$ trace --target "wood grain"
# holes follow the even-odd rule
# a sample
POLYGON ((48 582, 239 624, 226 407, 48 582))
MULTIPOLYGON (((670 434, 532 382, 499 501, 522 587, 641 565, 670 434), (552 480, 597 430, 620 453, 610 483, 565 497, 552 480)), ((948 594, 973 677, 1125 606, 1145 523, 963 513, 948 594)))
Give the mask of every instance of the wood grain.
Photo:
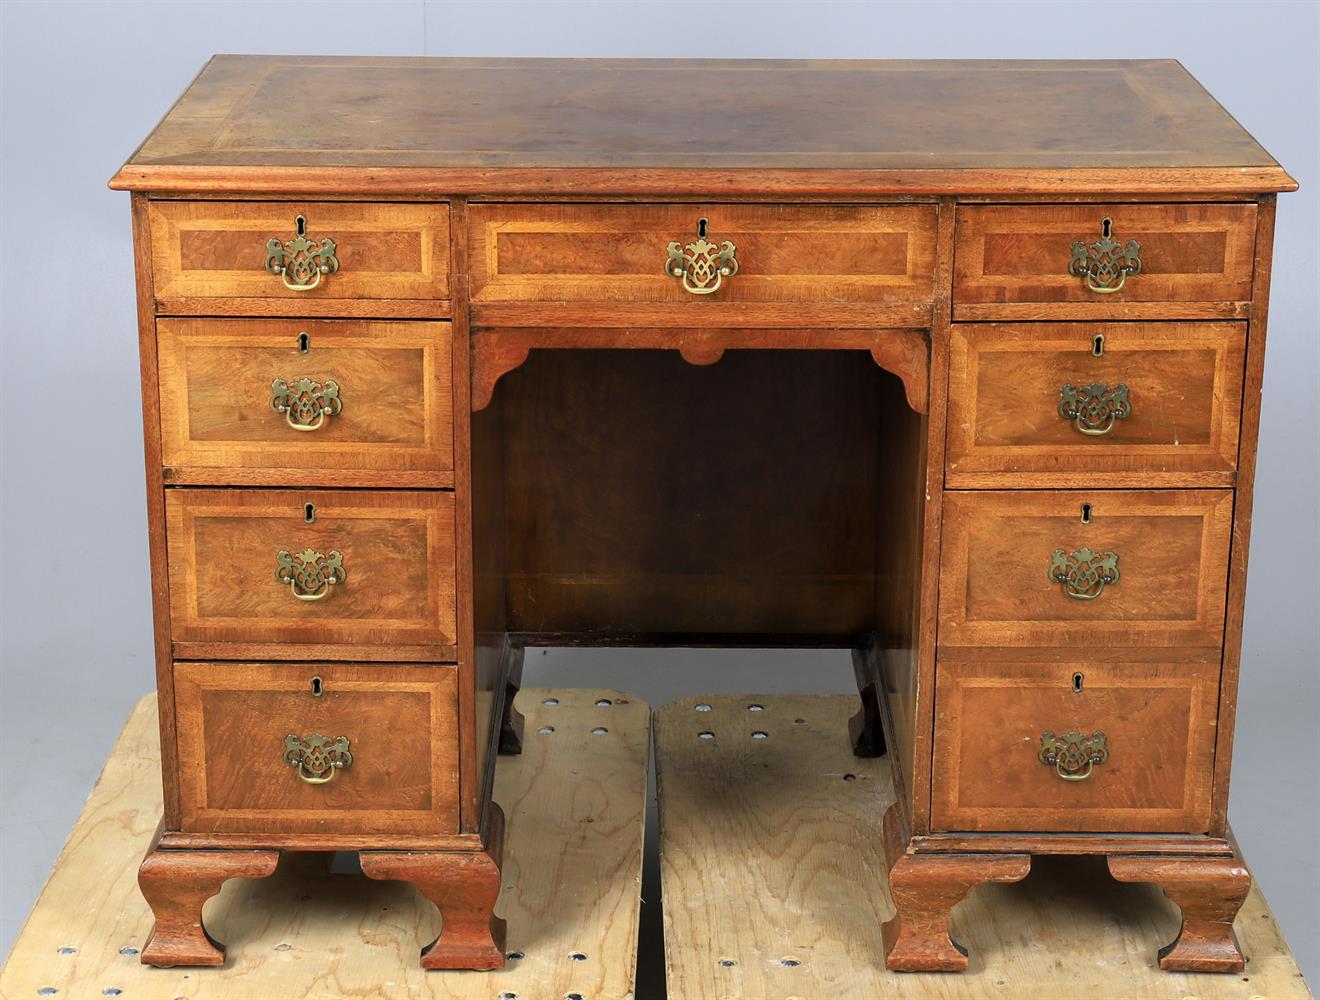
POLYGON ((144 1000, 216 1000, 232 996, 306 998, 310 1000, 490 1000, 504 990, 528 998, 561 998, 567 993, 624 1000, 633 994, 649 743, 649 708, 627 695, 606 690, 528 690, 520 699, 531 733, 522 757, 502 759, 495 796, 509 817, 503 888, 496 912, 509 923, 508 949, 525 955, 498 972, 478 974, 426 972, 417 964, 417 947, 440 929, 436 910, 408 884, 326 872, 326 855, 288 853, 276 874, 261 881, 230 880, 206 909, 207 927, 229 945, 226 968, 163 970, 142 967, 139 955, 119 950, 143 946, 152 916, 136 885, 137 866, 153 835, 161 807, 154 696, 139 702, 0 974, 0 995, 29 998, 46 985, 61 990, 57 997, 99 997, 108 986, 144 1000), (556 728, 552 736, 534 735, 547 724, 556 728), (63 945, 77 948, 75 955, 58 954, 63 945), (590 731, 603 725, 611 732, 599 737, 590 731))
POLYGON ((201 191, 215 183, 206 170, 224 170, 229 185, 252 189, 462 193, 485 191, 739 191, 772 183, 858 194, 876 190, 1000 191, 1278 189, 1295 183, 1177 62, 1166 60, 1094 61, 534 60, 217 56, 112 183, 116 186, 201 191), (347 127, 341 110, 370 106, 347 127), (1026 100, 1032 113, 1006 116, 1026 100))
POLYGON ((1222 638, 1232 491, 1095 491, 950 491, 944 497, 945 541, 941 557, 940 646, 1035 646, 1078 647, 1218 646, 1222 638), (1093 600, 1072 600, 1050 576, 1052 552, 1060 548, 1069 554, 1084 548, 1118 554, 1119 580, 1093 600), (1090 523, 1082 522, 1082 504, 1091 504, 1090 523))
MULTIPOLYGON (((931 207, 680 205, 477 204, 471 207, 471 300, 476 307, 499 303, 608 304, 619 320, 628 318, 630 306, 662 303, 675 310, 670 323, 729 325, 724 306, 738 304, 754 316, 753 303, 813 305, 799 322, 830 326, 830 306, 836 302, 873 305, 873 324, 912 323, 912 304, 931 303, 935 213, 931 207), (666 269, 668 244, 696 241, 699 218, 708 220, 708 240, 717 246, 731 240, 737 247, 738 271, 711 294, 691 295, 666 269), (909 304, 890 313, 885 303, 909 304)), ((563 325, 573 322, 568 308, 563 325)))
POLYGON ((458 832, 458 768, 456 668, 436 665, 256 664, 180 663, 175 666, 183 831, 191 833, 306 833, 350 836, 366 849, 376 834, 450 834, 458 832), (326 785, 308 785, 284 759, 286 735, 305 740, 312 734, 349 740, 352 764, 334 771, 326 785), (319 695, 312 690, 312 678, 320 678, 319 695))
POLYGON ((454 529, 453 493, 295 490, 173 490, 167 494, 173 631, 176 642, 288 642, 304 644, 295 655, 302 657, 318 643, 453 645, 455 641, 454 529), (277 551, 300 551, 341 552, 346 579, 322 600, 300 601, 276 577, 277 551), (314 523, 305 523, 308 503, 315 507, 314 523))
POLYGON ((1244 323, 1074 324, 1052 325, 954 324, 949 397, 947 476, 950 487, 1065 486, 1138 486, 1159 484, 1169 486, 1233 486, 1238 450, 1238 426, 1246 336, 1244 323), (1059 414, 1061 388, 1068 384, 1081 388, 1094 384, 1127 386, 1131 412, 1103 435, 1087 435, 1059 414), (1096 337, 1103 338, 1102 356, 1094 356, 1096 337))
POLYGON ((1229 205, 1118 205, 959 206, 953 297, 955 319, 1141 319, 1139 304, 1148 304, 1150 318, 1179 318, 1182 303, 1216 303, 1221 309, 1250 300, 1255 233, 1255 203, 1229 205), (1111 218, 1113 239, 1122 244, 1134 239, 1140 244, 1141 270, 1113 294, 1097 294, 1086 287, 1083 279, 1068 273, 1073 242, 1093 243, 1101 239, 1101 221, 1111 218), (1032 307, 1032 315, 1015 315, 1013 308, 999 309, 999 305, 1032 307), (988 304, 967 314, 961 307, 988 304))
POLYGON ((844 724, 856 706, 855 696, 756 695, 692 696, 657 712, 656 739, 668 995, 675 1000, 706 1000, 718 997, 894 997, 900 1000, 978 1000, 989 997, 1198 997, 1202 1000, 1303 999, 1310 995, 1256 887, 1234 923, 1250 963, 1247 978, 1160 972, 1155 949, 1178 932, 1179 911, 1154 885, 1124 885, 1112 880, 1100 858, 1034 857, 1030 875, 1018 884, 982 885, 951 913, 950 931, 969 951, 970 967, 966 975, 892 974, 883 965, 880 926, 893 915, 881 844, 880 820, 894 800, 887 761, 853 757, 844 724), (766 740, 752 740, 753 729, 768 732, 766 740), (698 740, 699 731, 714 731, 714 740, 698 740), (748 713, 750 702, 764 706, 764 712, 748 713), (697 703, 710 704, 711 712, 694 712, 697 703))
POLYGON ((278 202, 154 201, 149 208, 157 299, 247 297, 303 303, 339 299, 447 299, 449 295, 449 210, 446 204, 364 204, 300 201, 278 202), (309 290, 288 289, 280 276, 265 271, 268 240, 293 240, 297 216, 305 217, 308 239, 332 238, 340 268, 309 290))
POLYGON ((937 675, 932 827, 945 831, 1156 832, 1204 833, 1208 830, 1218 694, 1219 664, 1098 664, 1080 657, 1055 664, 953 663, 941 661, 937 675), (1104 733, 1110 757, 1084 780, 1066 781, 1038 759, 1043 733, 1104 733), (1076 674, 1082 675, 1080 693, 1073 688, 1076 674))
POLYGON ((207 470, 284 471, 287 478, 272 483, 309 485, 298 469, 339 474, 338 485, 373 485, 373 473, 453 472, 453 435, 451 333, 448 323, 425 323, 162 318, 157 322, 164 464, 172 470, 187 468, 189 482, 205 484, 207 470), (336 382, 341 410, 313 431, 298 430, 270 406, 273 380, 281 379, 290 385, 302 378, 336 382), (363 473, 349 479, 342 473, 363 473))

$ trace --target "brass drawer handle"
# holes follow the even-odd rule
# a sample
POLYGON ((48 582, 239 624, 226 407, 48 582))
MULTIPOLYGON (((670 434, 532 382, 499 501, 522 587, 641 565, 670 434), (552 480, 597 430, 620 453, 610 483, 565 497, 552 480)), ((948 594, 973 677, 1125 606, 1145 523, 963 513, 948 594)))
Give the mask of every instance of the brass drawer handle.
POLYGON ((1084 240, 1072 243, 1069 273, 1082 278, 1085 285, 1090 291, 1101 294, 1111 294, 1122 290, 1128 276, 1139 274, 1141 270, 1140 245, 1135 239, 1122 244, 1112 238, 1112 220, 1104 218, 1101 224, 1101 240, 1088 244, 1084 240))
POLYGON ((324 383, 310 378, 295 379, 292 383, 277 377, 272 383, 272 394, 269 403, 272 410, 285 415, 288 425, 296 431, 307 432, 319 430, 328 418, 338 415, 342 409, 342 400, 337 382, 327 379, 324 383))
POLYGON ((285 241, 271 237, 266 246, 265 269, 270 273, 280 276, 285 286, 294 291, 308 291, 318 286, 323 277, 336 273, 340 266, 336 254, 337 248, 335 242, 327 237, 315 242, 306 236, 306 218, 300 215, 295 220, 296 235, 293 239, 285 241))
POLYGON ((290 733, 285 737, 283 759, 286 764, 297 769, 298 778, 309 784, 325 784, 332 780, 337 770, 351 766, 353 759, 348 738, 341 736, 332 740, 316 732, 301 740, 296 734, 290 733))
POLYGON ((723 280, 737 274, 739 265, 735 255, 737 246, 732 242, 725 239, 718 247, 707 239, 707 220, 701 219, 698 224, 696 240, 685 246, 678 241, 670 242, 667 249, 666 273, 681 280, 683 290, 696 295, 705 295, 714 293, 721 287, 723 280))
POLYGON ((343 584, 347 578, 342 555, 338 550, 332 550, 328 556, 316 550, 309 549, 298 553, 281 550, 276 554, 277 563, 276 578, 278 582, 289 585, 292 594, 300 601, 318 601, 328 596, 333 586, 343 584))
POLYGON ((1049 579, 1062 585, 1064 592, 1068 597, 1078 600, 1094 600, 1100 596, 1106 585, 1117 583, 1120 575, 1117 564, 1119 556, 1111 550, 1102 554, 1085 547, 1068 554, 1063 548, 1057 548, 1053 554, 1049 571, 1049 579))
POLYGON ((1092 436, 1101 436, 1109 433, 1117 420, 1126 419, 1132 412, 1128 387, 1124 384, 1118 384, 1111 389, 1102 383, 1097 382, 1079 388, 1070 383, 1060 387, 1060 399, 1057 409, 1059 416, 1066 420, 1071 420, 1080 433, 1092 436))
POLYGON ((1054 767, 1057 775, 1065 781, 1081 781, 1090 777, 1094 766, 1104 764, 1109 756, 1106 737, 1102 731, 1096 731, 1089 735, 1074 730, 1057 737, 1053 731, 1046 731, 1041 736, 1041 747, 1037 757, 1042 763, 1054 767))

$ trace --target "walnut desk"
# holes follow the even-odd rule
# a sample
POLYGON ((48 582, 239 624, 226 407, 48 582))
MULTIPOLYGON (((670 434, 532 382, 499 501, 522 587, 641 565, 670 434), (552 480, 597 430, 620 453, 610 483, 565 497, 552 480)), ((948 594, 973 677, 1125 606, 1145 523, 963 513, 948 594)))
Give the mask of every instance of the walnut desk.
POLYGON ((1115 879, 1157 883, 1184 911, 1184 928, 1160 961, 1173 970, 1240 970, 1231 922, 1250 885, 1226 823, 1276 193, 1296 183, 1176 62, 697 62, 221 57, 209 64, 111 183, 133 195, 165 814, 138 881, 157 918, 145 963, 221 964, 222 950, 202 930, 201 907, 227 877, 269 875, 283 850, 357 850, 369 877, 411 881, 443 910, 443 932, 421 960, 434 969, 500 966, 503 926, 490 912, 499 889, 503 818, 489 798, 498 752, 518 752, 521 651, 529 643, 779 644, 851 648, 863 703, 851 729, 857 754, 889 753, 898 794, 884 836, 897 915, 884 929, 893 970, 959 970, 968 960, 947 934, 947 911, 979 882, 1021 880, 1036 854, 1103 854, 1115 879))

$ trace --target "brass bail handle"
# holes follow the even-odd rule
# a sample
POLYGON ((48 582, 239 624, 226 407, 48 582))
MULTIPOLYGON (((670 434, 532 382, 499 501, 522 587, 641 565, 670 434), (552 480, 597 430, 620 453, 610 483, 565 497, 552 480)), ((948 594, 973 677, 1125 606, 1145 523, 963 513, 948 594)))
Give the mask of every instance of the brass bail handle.
POLYGON ((322 600, 329 595, 333 587, 344 584, 347 576, 342 554, 334 549, 327 555, 313 549, 308 549, 297 553, 281 550, 276 553, 277 567, 275 577, 279 583, 288 585, 293 596, 300 601, 309 602, 322 600))
POLYGON ((1085 286, 1089 291, 1099 294, 1111 294, 1119 292, 1124 286, 1129 275, 1138 275, 1142 270, 1141 245, 1135 240, 1129 240, 1124 244, 1113 238, 1111 218, 1101 219, 1101 239, 1095 242, 1076 241, 1072 244, 1069 273, 1082 279, 1085 286))
POLYGON ((1132 412, 1128 386, 1120 383, 1112 388, 1102 383, 1096 382, 1079 387, 1069 382, 1060 388, 1057 412, 1061 418, 1072 421, 1076 430, 1087 436, 1103 436, 1111 431, 1117 421, 1126 419, 1132 412))
POLYGON ((1090 777, 1095 766, 1105 764, 1109 755, 1105 733, 1098 731, 1088 734, 1078 731, 1067 732, 1060 736, 1050 730, 1041 734, 1041 747, 1038 753, 1038 760, 1049 766, 1053 766, 1058 777, 1064 780, 1075 782, 1085 780, 1090 777))
POLYGON ((1110 550, 1103 553, 1084 548, 1069 553, 1061 547, 1053 551, 1048 575, 1051 581, 1062 585, 1063 591, 1071 599, 1087 601, 1099 598, 1107 585, 1115 584, 1119 581, 1118 555, 1110 550))
POLYGON ((285 287, 296 292, 308 291, 317 287, 323 278, 336 273, 340 268, 335 241, 328 237, 315 242, 306 235, 306 218, 299 214, 295 220, 295 236, 292 240, 269 239, 266 245, 265 269, 272 274, 280 276, 285 287))
POLYGON ((718 246, 707 238, 707 220, 703 218, 698 221, 696 241, 684 245, 679 241, 669 242, 664 272, 679 279, 685 291, 695 295, 708 295, 718 291, 724 280, 737 274, 739 266, 736 256, 736 246, 732 241, 724 240, 718 246))
POLYGON ((330 783, 338 770, 351 766, 353 760, 349 738, 342 736, 331 739, 316 732, 301 739, 295 732, 285 736, 283 760, 286 764, 295 768, 299 778, 306 783, 316 785, 330 783))
POLYGON ((287 423, 294 431, 315 432, 325 425, 327 420, 340 414, 343 405, 338 383, 331 379, 322 381, 304 377, 289 381, 279 378, 274 379, 271 386, 272 394, 269 401, 270 408, 275 412, 284 414, 287 423))

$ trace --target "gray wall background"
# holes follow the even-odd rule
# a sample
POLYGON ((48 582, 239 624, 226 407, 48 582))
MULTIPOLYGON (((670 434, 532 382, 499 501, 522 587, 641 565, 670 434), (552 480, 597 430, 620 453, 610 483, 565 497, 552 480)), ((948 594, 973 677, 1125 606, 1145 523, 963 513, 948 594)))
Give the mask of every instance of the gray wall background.
MULTIPOLYGON (((1318 241, 1320 230, 1320 4, 1305 2, 974 3, 704 2, 313 2, 106 3, 0 2, 0 288, 1 378, 0 618, 0 954, 6 954, 132 703, 153 687, 137 360, 127 197, 104 184, 213 52, 402 55, 786 57, 1179 58, 1301 182, 1303 191, 1280 199, 1231 817, 1238 837, 1309 978, 1320 979, 1319 783, 1313 753, 1320 664, 1316 576, 1320 547, 1317 513, 1318 241)), ((591 650, 529 657, 529 684, 608 685, 632 691, 655 705, 698 691, 850 690, 850 668, 845 654, 591 650)), ((642 996, 658 997, 663 970, 653 938, 645 951, 642 996)), ((659 932, 653 905, 646 932, 659 932)))

